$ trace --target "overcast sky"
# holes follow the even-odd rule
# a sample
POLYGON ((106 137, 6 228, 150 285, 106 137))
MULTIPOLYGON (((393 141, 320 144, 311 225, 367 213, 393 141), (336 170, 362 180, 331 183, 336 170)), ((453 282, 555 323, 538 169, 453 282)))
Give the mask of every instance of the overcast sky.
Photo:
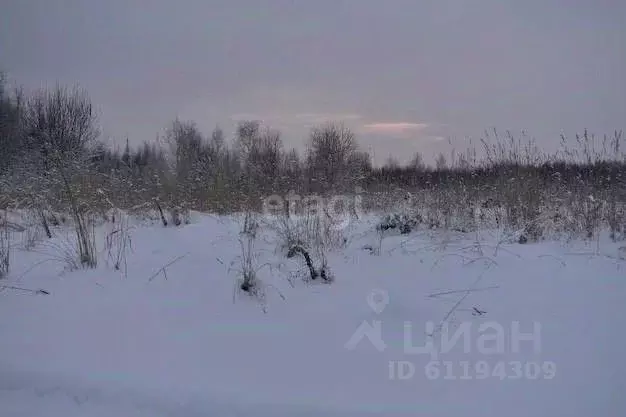
POLYGON ((586 127, 600 135, 626 127, 626 2, 617 0, 182 0, 5 0, 0 7, 0 66, 12 81, 30 88, 61 83, 86 87, 99 111, 104 136, 137 143, 153 139, 173 118, 192 119, 208 134, 217 123, 228 133, 238 120, 253 118, 282 130, 287 147, 301 144, 311 126, 329 119, 343 120, 356 131, 363 148, 374 153, 378 161, 384 161, 390 153, 405 161, 417 149, 428 155, 449 148, 448 138, 461 149, 468 137, 478 138, 485 129, 495 128, 517 132, 525 128, 544 147, 556 146, 561 131, 571 134, 586 127))

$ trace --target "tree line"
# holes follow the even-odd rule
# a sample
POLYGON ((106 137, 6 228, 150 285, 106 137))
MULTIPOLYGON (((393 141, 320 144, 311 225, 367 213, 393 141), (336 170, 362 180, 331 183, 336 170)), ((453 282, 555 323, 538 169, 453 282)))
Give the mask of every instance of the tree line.
POLYGON ((551 155, 545 154, 532 142, 522 143, 511 135, 490 142, 483 140, 479 158, 475 149, 438 156, 435 166, 427 166, 418 153, 407 166, 391 162, 381 167, 372 166, 370 155, 360 149, 355 134, 341 122, 329 122, 311 129, 304 153, 286 147, 280 132, 255 121, 240 122, 233 138, 227 138, 219 127, 206 136, 192 121, 174 120, 159 140, 132 147, 127 143, 123 149, 112 149, 99 140, 98 121, 88 94, 83 90, 59 86, 27 95, 21 90, 8 91, 6 80, 0 78, 0 204, 40 209, 70 209, 77 212, 88 207, 112 206, 129 209, 157 201, 164 205, 206 211, 227 212, 260 207, 263 196, 292 191, 301 194, 351 193, 358 189, 368 196, 395 193, 438 193, 450 205, 482 204, 491 200, 523 212, 519 217, 531 218, 556 201, 583 201, 591 195, 617 205, 625 202, 626 157, 621 147, 621 132, 602 138, 600 146, 589 145, 598 140, 587 133, 577 136, 573 148, 564 139, 560 152, 551 155))

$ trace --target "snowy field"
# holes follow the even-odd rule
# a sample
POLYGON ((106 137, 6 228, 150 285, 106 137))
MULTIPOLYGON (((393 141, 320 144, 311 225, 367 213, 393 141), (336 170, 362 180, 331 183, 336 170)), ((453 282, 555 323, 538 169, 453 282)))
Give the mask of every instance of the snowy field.
POLYGON ((279 249, 271 230, 262 224, 255 244, 257 274, 261 282, 261 297, 252 297, 238 290, 241 219, 194 214, 192 223, 175 229, 138 222, 131 231, 133 250, 128 252, 126 272, 112 269, 103 243, 108 225, 98 227, 99 264, 96 270, 65 271, 58 252, 63 243, 40 242, 30 251, 20 250, 20 233, 15 233, 11 275, 0 282, 0 301, 0 417, 248 416, 261 417, 300 416, 569 416, 626 416, 626 261, 620 259, 619 245, 603 238, 598 241, 544 242, 524 245, 502 242, 496 233, 470 234, 424 231, 385 237, 379 254, 370 253, 378 245, 374 219, 351 224, 345 231, 346 246, 326 252, 334 283, 307 282, 302 257, 287 258, 279 249))

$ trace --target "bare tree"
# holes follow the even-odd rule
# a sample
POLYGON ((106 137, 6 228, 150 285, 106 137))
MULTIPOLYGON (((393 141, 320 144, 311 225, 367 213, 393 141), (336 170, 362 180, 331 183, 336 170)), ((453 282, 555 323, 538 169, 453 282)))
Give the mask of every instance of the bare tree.
POLYGON ((354 134, 345 125, 338 123, 328 123, 322 126, 314 128, 311 132, 308 145, 307 156, 307 162, 312 180, 316 182, 319 189, 323 191, 342 187, 349 178, 349 162, 358 148, 354 134))
POLYGON ((224 133, 222 129, 218 126, 216 126, 211 135, 210 145, 212 149, 215 154, 220 154, 224 150, 225 144, 224 133))
POLYGON ((166 131, 165 139, 169 146, 171 154, 170 157, 172 168, 182 180, 193 169, 193 165, 197 160, 204 140, 201 133, 197 128, 194 122, 184 122, 176 119, 166 131))
POLYGON ((166 131, 165 139, 169 147, 170 173, 166 178, 166 197, 171 205, 173 224, 180 224, 179 210, 188 210, 187 203, 197 203, 193 197, 198 195, 200 190, 204 185, 201 177, 202 171, 201 155, 208 146, 194 122, 184 122, 176 119, 166 131))
POLYGON ((384 168, 388 170, 395 170, 400 168, 400 164, 398 160, 394 157, 390 155, 387 159, 385 163, 384 168))
POLYGON ((278 181, 283 145, 279 131, 269 128, 264 128, 261 131, 256 145, 249 161, 255 168, 260 181, 260 185, 265 184, 271 187, 278 181))
POLYGON ((74 161, 81 156, 85 156, 89 146, 93 144, 99 133, 96 126, 96 118, 90 100, 85 91, 79 89, 69 90, 58 86, 52 91, 40 91, 29 100, 25 117, 25 127, 31 146, 40 151, 45 161, 57 165, 74 161))
POLYGON ((23 124, 26 143, 21 166, 25 185, 34 185, 30 193, 40 210, 44 210, 41 205, 49 202, 42 202, 39 196, 59 190, 66 201, 74 219, 77 236, 78 252, 81 263, 85 266, 94 267, 97 262, 93 235, 86 217, 88 206, 87 202, 81 200, 81 195, 89 185, 89 152, 98 135, 97 122, 90 100, 85 91, 78 89, 70 90, 57 86, 53 91, 40 91, 29 100, 24 111, 23 124))
POLYGON ((23 93, 19 88, 12 94, 7 91, 5 76, 0 72, 0 150, 0 175, 7 172, 10 166, 16 162, 23 144, 21 133, 21 118, 23 110, 23 93))
POLYGON ((413 157, 409 163, 409 167, 413 169, 418 171, 422 171, 425 169, 425 165, 422 154, 419 151, 415 153, 413 157))
POLYGON ((246 121, 239 124, 237 131, 236 149, 239 153, 243 171, 243 177, 241 183, 243 196, 248 207, 263 193, 270 192, 279 184, 281 164, 283 156, 282 150, 283 146, 279 131, 262 125, 257 121, 246 121))
POLYGON ((445 155, 442 153, 440 153, 437 157, 435 163, 435 165, 437 170, 442 170, 446 168, 447 167, 447 163, 445 155))

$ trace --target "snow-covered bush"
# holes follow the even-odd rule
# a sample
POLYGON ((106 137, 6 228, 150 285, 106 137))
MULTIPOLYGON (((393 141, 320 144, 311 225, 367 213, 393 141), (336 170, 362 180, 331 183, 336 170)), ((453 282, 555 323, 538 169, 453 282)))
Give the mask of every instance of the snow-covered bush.
POLYGON ((316 281, 318 278, 327 283, 332 282, 334 278, 330 271, 325 254, 324 252, 317 251, 317 253, 319 260, 318 266, 316 266, 310 254, 306 249, 299 245, 294 245, 289 251, 287 255, 288 258, 292 258, 299 254, 302 256, 306 264, 308 270, 308 274, 305 279, 305 281, 316 281))
POLYGON ((189 210, 187 208, 179 206, 173 206, 169 211, 171 223, 175 226, 180 226, 184 224, 186 225, 191 223, 191 219, 189 210))
POLYGON ((273 231, 277 239, 278 250, 286 254, 293 247, 298 245, 308 249, 319 248, 339 248, 347 243, 342 231, 342 227, 329 216, 323 214, 313 213, 305 213, 301 215, 280 215, 272 218, 266 222, 269 229, 273 231))
POLYGON ((389 214, 384 216, 376 227, 378 231, 383 232, 390 230, 394 230, 399 232, 401 234, 408 234, 416 228, 419 224, 419 220, 415 217, 408 214, 402 213, 396 213, 394 214, 389 214))
POLYGON ((267 223, 269 229, 273 231, 276 238, 278 251, 293 259, 301 259, 305 261, 307 271, 303 278, 307 280, 314 280, 319 277, 326 282, 331 282, 332 278, 327 259, 327 251, 344 247, 347 243, 344 233, 344 228, 348 226, 342 220, 333 218, 328 212, 321 210, 319 211, 306 211, 300 215, 293 215, 281 214, 270 219, 267 223))

